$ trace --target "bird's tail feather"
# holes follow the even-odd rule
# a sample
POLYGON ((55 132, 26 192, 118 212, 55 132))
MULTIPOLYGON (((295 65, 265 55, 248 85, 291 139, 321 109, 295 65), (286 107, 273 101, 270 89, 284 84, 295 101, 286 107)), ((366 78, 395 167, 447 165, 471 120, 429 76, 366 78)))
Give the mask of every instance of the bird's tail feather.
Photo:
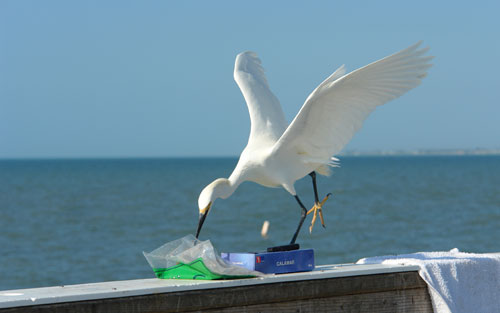
POLYGON ((336 167, 340 167, 339 159, 335 158, 336 157, 331 157, 330 160, 325 161, 324 159, 319 159, 309 158, 303 162, 310 164, 313 164, 317 166, 315 170, 318 174, 325 176, 329 176, 333 173, 332 172, 331 168, 336 167))

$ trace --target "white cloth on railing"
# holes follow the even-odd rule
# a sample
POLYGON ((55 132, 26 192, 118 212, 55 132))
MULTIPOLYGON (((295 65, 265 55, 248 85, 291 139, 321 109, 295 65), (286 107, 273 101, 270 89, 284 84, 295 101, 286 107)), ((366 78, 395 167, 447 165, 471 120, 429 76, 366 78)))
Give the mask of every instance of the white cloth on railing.
POLYGON ((447 252, 421 252, 412 254, 364 258, 359 260, 356 264, 393 264, 416 265, 420 266, 419 274, 428 285, 433 307, 435 313, 500 313, 500 253, 477 254, 460 252, 457 248, 447 252))

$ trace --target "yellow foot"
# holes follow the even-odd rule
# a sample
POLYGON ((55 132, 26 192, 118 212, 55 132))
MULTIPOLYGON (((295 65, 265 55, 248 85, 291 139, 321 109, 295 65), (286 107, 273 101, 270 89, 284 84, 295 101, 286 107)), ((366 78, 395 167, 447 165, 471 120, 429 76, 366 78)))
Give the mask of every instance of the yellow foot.
POLYGON ((311 224, 309 228, 310 233, 312 233, 312 230, 316 221, 317 215, 319 214, 322 226, 325 228, 325 225, 323 216, 322 211, 322 207, 326 201, 331 195, 331 193, 330 193, 325 196, 325 197, 321 202, 315 203, 313 207, 307 212, 307 215, 314 212, 311 224))

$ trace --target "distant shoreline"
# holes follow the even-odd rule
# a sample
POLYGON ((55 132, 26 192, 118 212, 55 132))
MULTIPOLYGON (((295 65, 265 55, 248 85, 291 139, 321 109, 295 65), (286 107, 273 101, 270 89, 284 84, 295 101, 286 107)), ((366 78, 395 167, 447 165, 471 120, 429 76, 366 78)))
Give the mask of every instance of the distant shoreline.
POLYGON ((482 149, 478 148, 476 149, 427 149, 405 150, 381 150, 367 151, 349 150, 341 153, 339 156, 469 156, 492 155, 500 155, 500 149, 482 149))

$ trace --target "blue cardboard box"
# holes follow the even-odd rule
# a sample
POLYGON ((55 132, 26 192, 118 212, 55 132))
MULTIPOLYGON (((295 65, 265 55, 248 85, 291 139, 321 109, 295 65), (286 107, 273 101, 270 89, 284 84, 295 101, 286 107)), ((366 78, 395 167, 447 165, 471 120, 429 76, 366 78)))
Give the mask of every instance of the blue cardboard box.
POLYGON ((221 253, 222 258, 231 264, 240 266, 250 270, 254 270, 268 274, 277 274, 310 271, 314 270, 314 253, 313 249, 301 249, 299 250, 273 252, 251 253, 221 253))

